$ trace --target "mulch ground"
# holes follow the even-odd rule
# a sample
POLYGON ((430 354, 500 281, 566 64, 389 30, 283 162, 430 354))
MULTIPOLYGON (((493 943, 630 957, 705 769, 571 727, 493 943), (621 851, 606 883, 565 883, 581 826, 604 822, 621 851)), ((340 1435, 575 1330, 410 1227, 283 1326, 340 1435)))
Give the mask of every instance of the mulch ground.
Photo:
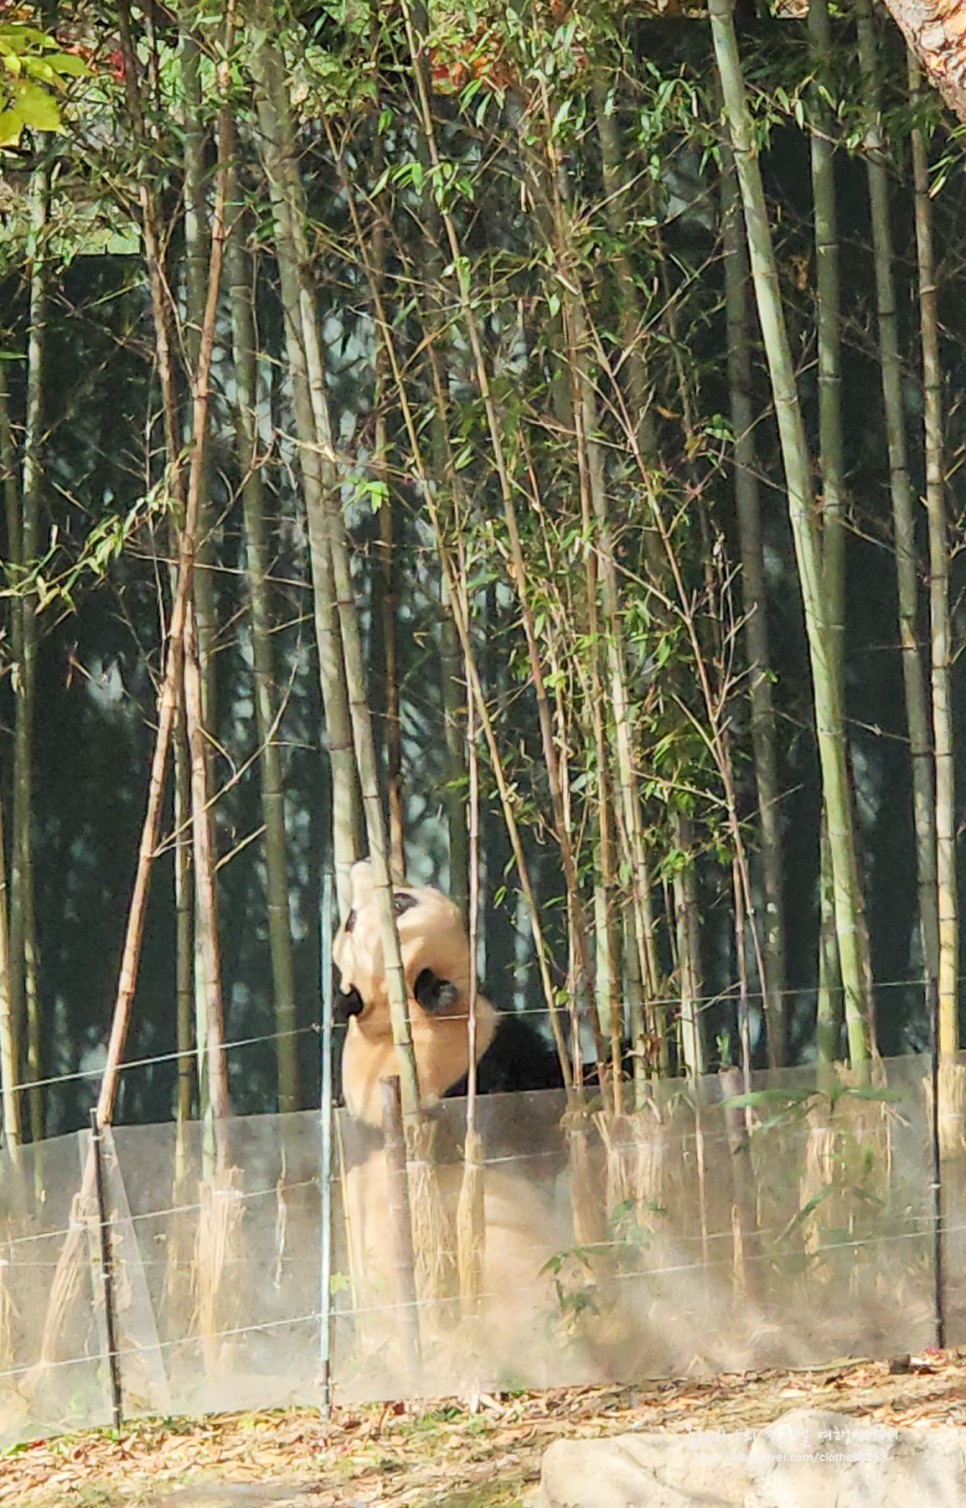
POLYGON ((474 1414, 458 1401, 336 1409, 328 1422, 307 1409, 137 1423, 117 1437, 103 1430, 29 1444, 0 1457, 0 1505, 21 1508, 119 1508, 180 1503, 190 1508, 269 1501, 268 1492, 317 1508, 443 1508, 513 1508, 537 1478, 542 1451, 552 1440, 647 1430, 754 1431, 793 1407, 828 1407, 865 1420, 897 1425, 966 1424, 966 1349, 892 1362, 849 1361, 808 1372, 768 1372, 628 1387, 567 1389, 480 1399, 474 1414))

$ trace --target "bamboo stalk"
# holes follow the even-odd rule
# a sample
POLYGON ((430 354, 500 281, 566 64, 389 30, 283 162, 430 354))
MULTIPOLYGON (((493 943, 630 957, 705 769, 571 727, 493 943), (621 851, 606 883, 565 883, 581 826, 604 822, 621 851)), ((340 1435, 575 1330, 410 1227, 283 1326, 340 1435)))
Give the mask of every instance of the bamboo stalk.
POLYGON ((731 150, 723 141, 721 185, 729 391, 732 423, 735 439, 735 500, 738 526, 752 749, 760 831, 760 854, 764 917, 761 931, 764 978, 761 982, 766 1019, 769 1060, 774 1067, 785 1063, 786 1029, 783 992, 785 975, 784 867, 776 734, 762 540, 747 295, 750 271, 731 150))
POLYGON ((334 856, 341 917, 345 918, 350 904, 350 869, 359 854, 361 818, 358 780, 330 542, 329 499, 337 484, 328 424, 324 377, 305 229, 305 197, 298 170, 283 63, 274 40, 262 32, 250 55, 259 124, 258 142, 272 205, 286 345, 309 539, 315 631, 332 782, 334 856))
POLYGON ((675 845, 687 860, 677 866, 672 877, 677 935, 681 1038, 684 1058, 689 1077, 693 1079, 706 1071, 706 1052, 703 1037, 699 1003, 702 991, 694 869, 689 822, 680 812, 673 815, 673 830, 675 845))
POLYGON ((20 1108, 19 1094, 16 1088, 18 1081, 17 1029, 11 1006, 7 879, 2 802, 0 802, 0 1092, 2 1096, 2 1118, 5 1150, 16 1159, 21 1139, 20 1108))
POLYGON ((804 603, 824 801, 828 815, 836 915, 851 1060, 858 1070, 869 1059, 871 1010, 868 959, 862 956, 858 875, 845 744, 845 723, 840 691, 830 663, 821 556, 815 524, 807 448, 784 317, 763 187, 753 138, 733 20, 733 0, 710 0, 712 37, 744 208, 753 280, 774 398, 787 490, 789 512, 804 603))
MULTIPOLYGON (((224 236, 224 214, 226 195, 226 132, 219 133, 219 159, 212 213, 208 291, 192 399, 192 432, 197 439, 190 459, 183 520, 179 533, 178 576, 171 612, 158 705, 158 720, 135 876, 133 883, 107 1051, 96 1107, 97 1125, 110 1124, 116 1100, 120 1066, 130 1024, 145 923, 150 874, 158 840, 166 764, 182 678, 186 626, 194 564, 195 537, 204 478, 204 454, 210 396, 210 380, 224 236)), ((79 1222, 72 1225, 59 1255, 43 1330, 39 1376, 58 1353, 64 1308, 76 1285, 75 1274, 85 1232, 79 1222)), ((130 104, 138 111, 135 52, 130 26, 127 0, 123 0, 117 12, 130 104)), ((164 288, 161 268, 152 262, 159 244, 143 221, 150 286, 164 288)), ((92 1157, 86 1159, 76 1205, 83 1210, 93 1192, 94 1167, 92 1157)), ((167 452, 169 487, 174 497, 180 497, 180 452, 177 446, 167 452)), ((154 207, 150 194, 141 200, 153 225, 154 207)), ((163 390, 173 395, 171 372, 162 373, 163 390)), ((165 336, 159 328, 156 332, 160 359, 165 336)), ((174 428, 166 424, 166 436, 174 444, 174 428)), ((163 303, 153 305, 156 314, 163 313, 163 303)))
MULTIPOLYGON (((880 93, 876 75, 876 37, 871 11, 860 1, 856 17, 866 125, 864 140, 871 212, 878 313, 881 378, 888 448, 895 549, 899 630, 912 775, 914 828, 918 885, 919 924, 924 966, 928 977, 936 977, 939 966, 939 930, 937 876, 937 813, 930 743, 929 711, 925 678, 919 646, 919 565, 915 534, 915 507, 907 454, 906 422, 902 394, 903 372, 893 267, 893 250, 885 147, 880 122, 880 93)), ((929 430, 927 419, 927 487, 929 430)))
POLYGON ((237 402, 236 437, 242 480, 242 498, 246 556, 245 567, 250 607, 256 727, 260 750, 259 767, 265 835, 266 903, 275 1018, 279 1110, 285 1112, 299 1109, 298 1057, 295 1033, 297 1018, 291 939, 288 856, 280 750, 278 744, 274 662, 265 497, 258 433, 258 377, 252 264, 245 247, 245 219, 239 197, 234 152, 227 191, 233 208, 226 247, 226 272, 232 315, 232 333, 237 402))
MULTIPOLYGON (((20 1018, 18 1014, 10 931, 10 894, 8 890, 6 852, 3 833, 3 815, 0 803, 0 955, 0 1090, 3 1096, 3 1122, 5 1147, 15 1156, 22 1137, 20 1092, 15 1086, 19 1083, 20 1039, 20 1018)), ((20 560, 20 496, 15 449, 10 420, 5 364, 0 361, 0 465, 2 469, 8 550, 12 561, 20 560)), ((14 659, 18 659, 20 599, 15 597, 11 601, 11 640, 14 659)))
MULTIPOLYGON (((33 886, 33 756, 37 651, 38 647, 37 594, 26 583, 15 609, 17 670, 14 741, 13 817, 10 885, 10 946, 12 1007, 25 1026, 25 1060, 28 1114, 32 1140, 40 1141, 43 1136, 41 1037, 36 971, 36 945, 33 886)), ((27 256, 30 278, 26 368, 26 407, 20 497, 21 513, 17 535, 20 565, 27 573, 37 563, 43 478, 42 439, 46 378, 46 332, 48 301, 48 280, 45 243, 49 213, 50 167, 45 161, 33 173, 29 189, 27 256)))
MULTIPOLYGON (((470 701, 467 724, 467 759, 469 782, 469 816, 468 871, 469 927, 468 1055, 464 1164, 457 1211, 457 1238, 460 1298, 462 1317, 478 1321, 483 1285, 486 1238, 484 1195, 485 1189, 485 1142, 477 1127, 477 1006, 478 982, 477 954, 478 944, 480 879, 479 870, 479 775, 474 708, 470 701)), ((469 605, 464 591, 462 598, 463 609, 468 621, 469 605)))
MULTIPOLYGON (((380 292, 370 277, 374 309, 384 337, 405 430, 410 444, 414 469, 423 491, 435 531, 447 593, 481 727, 485 737, 523 896, 529 917, 540 977, 565 1086, 569 1089, 572 1083, 569 1056, 559 1022, 560 1013, 550 973, 549 960, 509 789, 466 623, 458 599, 457 581, 444 541, 445 537, 423 455, 418 429, 406 390, 403 374, 380 292)), ((342 178, 347 187, 346 200, 363 263, 369 271, 365 240, 362 235, 353 194, 349 191, 347 178, 342 178)), ((437 405, 442 413, 445 409, 438 363, 432 360, 431 371, 437 405)), ((338 150, 327 122, 328 143, 338 162, 338 150)), ((451 486, 457 482, 451 454, 447 466, 451 486)))
MULTIPOLYGON (((473 359, 474 368, 487 422, 487 429, 496 469, 510 549, 512 585, 517 596, 535 694, 554 825, 573 920, 577 967, 575 985, 577 1000, 582 1004, 592 1028, 598 1065, 603 1079, 606 1071, 606 1053, 592 989, 592 963, 571 837, 564 811, 559 760, 553 733, 551 712, 527 589, 527 575, 520 537, 511 474, 478 326, 464 271, 456 272, 456 292, 473 359)), ((425 73, 417 64, 423 50, 417 39, 410 0, 401 0, 408 46, 414 64, 422 130, 435 174, 440 172, 440 162, 425 73)), ((454 270, 464 266, 454 218, 444 209, 439 211, 454 270)))
MULTIPOLYGON (((195 603, 188 601, 184 641, 184 689, 191 776, 190 780, 195 883, 197 902, 196 935, 203 965, 205 996, 197 1005, 204 1013, 204 1038, 207 1061, 207 1081, 214 1123, 218 1174, 224 1174, 229 1166, 226 1125, 229 1109, 226 1060, 224 1050, 224 1023, 215 885, 215 858, 212 831, 202 684, 202 671, 195 603)), ((203 435, 196 437, 196 446, 204 445, 203 435)))
MULTIPOLYGON (((276 239, 289 359, 296 402, 310 538, 317 636, 333 771, 334 836, 337 877, 355 840, 353 816, 340 807, 351 802, 358 774, 383 941, 387 989, 406 1125, 414 1125, 420 1100, 409 1024, 406 983, 399 948, 359 625, 341 507, 314 293, 309 277, 305 193, 299 176, 282 60, 275 41, 261 31, 251 59, 264 142, 265 163, 276 221, 276 239)), ((340 886, 340 903, 345 914, 349 898, 340 886)))
MULTIPOLYGON (((395 554, 393 501, 389 488, 387 420, 387 405, 389 401, 389 363, 381 330, 377 321, 374 334, 374 421, 373 472, 383 489, 379 509, 379 534, 377 548, 377 574, 380 608, 378 616, 373 605, 372 615, 381 625, 383 653, 383 737, 388 813, 388 830, 390 863, 395 877, 401 881, 406 873, 404 833, 403 759, 397 633, 397 572, 395 554)), ((376 212, 371 229, 371 275, 381 292, 385 284, 386 237, 383 214, 376 212)), ((374 167, 377 176, 381 173, 383 162, 382 134, 377 131, 374 167)))
MULTIPOLYGON (((943 452, 942 383, 928 159, 922 132, 914 129, 912 139, 923 378, 926 467, 926 507, 928 523, 932 714, 935 768, 935 815, 938 905, 939 1046, 941 1054, 948 1057, 959 1049, 958 999, 959 935, 956 849, 957 825, 955 802, 954 727, 952 697, 952 643, 949 594, 949 546, 943 452)), ((909 85, 914 93, 919 87, 918 67, 909 53, 909 85)))

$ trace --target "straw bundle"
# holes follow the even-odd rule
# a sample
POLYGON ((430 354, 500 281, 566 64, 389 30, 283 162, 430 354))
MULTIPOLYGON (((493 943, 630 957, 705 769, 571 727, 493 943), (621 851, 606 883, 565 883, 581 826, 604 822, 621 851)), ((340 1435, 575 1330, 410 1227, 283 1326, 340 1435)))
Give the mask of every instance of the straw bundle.
POLYGON ((222 1347, 218 1344, 219 1336, 237 1321, 238 1286, 233 1284, 223 1285, 226 1269, 236 1264, 243 1210, 241 1197, 241 1172, 236 1167, 215 1171, 199 1188, 200 1204, 194 1263, 193 1284, 196 1300, 195 1320, 202 1341, 206 1373, 220 1371, 223 1356, 222 1347))
POLYGON ((417 1299, 422 1306, 454 1293, 456 1280, 454 1256, 455 1244, 451 1221, 445 1209, 440 1190, 436 1160, 437 1125, 428 1117, 421 1115, 406 1123, 407 1165, 417 1299))
POLYGON ((463 1172, 457 1209, 456 1224, 459 1286, 462 1316, 466 1318, 478 1316, 483 1285, 483 1273, 486 1244, 484 1193, 485 1174, 483 1137, 475 1130, 467 1130, 465 1143, 463 1172))
MULTIPOLYGON (((939 1139, 941 1157, 948 1158, 962 1156, 966 1149, 966 1065, 944 1058, 938 1065, 939 1139)), ((926 1083, 927 1102, 931 1116, 932 1084, 927 1078, 926 1083)))

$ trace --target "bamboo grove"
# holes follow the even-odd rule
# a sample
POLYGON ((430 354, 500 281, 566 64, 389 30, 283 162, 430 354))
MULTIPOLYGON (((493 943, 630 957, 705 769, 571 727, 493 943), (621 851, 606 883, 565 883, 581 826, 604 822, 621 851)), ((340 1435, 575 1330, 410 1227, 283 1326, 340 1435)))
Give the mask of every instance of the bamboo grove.
MULTIPOLYGON (((844 1059, 854 1067, 927 1042, 926 982, 935 981, 942 1054, 958 1052, 957 677, 964 314, 955 294, 966 202, 959 136, 883 11, 818 1, 758 18, 713 0, 708 12, 540 3, 123 4, 13 12, 6 50, 42 59, 2 153, 0 455, 4 500, 0 659, 0 1059, 7 1144, 77 1125, 97 1082, 101 1120, 307 1106, 316 1096, 320 878, 371 853, 387 907, 392 872, 440 884, 475 918, 490 991, 502 1006, 546 1011, 571 1081, 595 1057, 605 1079, 844 1059)), ((395 961, 396 1040, 406 1042, 405 990, 395 961)))

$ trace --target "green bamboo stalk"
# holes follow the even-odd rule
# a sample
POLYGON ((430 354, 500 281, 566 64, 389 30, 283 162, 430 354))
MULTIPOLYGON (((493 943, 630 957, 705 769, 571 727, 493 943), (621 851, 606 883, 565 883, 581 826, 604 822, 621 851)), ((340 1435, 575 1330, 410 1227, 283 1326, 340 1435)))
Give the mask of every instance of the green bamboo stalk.
POLYGON ((702 992, 698 912, 690 825, 680 812, 673 814, 674 843, 685 860, 676 864, 672 877, 676 930, 680 1009, 680 1029, 683 1058, 690 1078, 695 1078, 706 1071, 706 1057, 699 1004, 702 992))
POLYGON ((735 438, 735 494, 741 566, 741 585, 750 708, 750 727, 760 829, 761 876, 763 895, 762 951, 765 975, 761 983, 766 1017, 769 1060, 777 1068, 786 1062, 786 1029, 784 1005, 785 959, 784 868, 774 699, 772 688, 767 602, 763 560, 749 326, 748 289, 750 271, 739 202, 733 157, 727 144, 723 142, 721 184, 729 390, 732 422, 735 438))
POLYGON ((315 630, 332 781, 333 841, 340 914, 346 916, 351 900, 350 870, 360 851, 361 816, 352 727, 329 537, 330 496, 338 484, 328 430, 327 403, 305 226, 306 212, 304 189, 299 177, 284 65, 275 41, 262 32, 248 59, 255 84, 259 128, 258 141, 273 210, 286 347, 309 536, 315 630))
MULTIPOLYGON (((208 134, 204 126, 199 43, 190 30, 191 5, 182 8, 179 50, 183 97, 183 197, 185 314, 184 346, 191 379, 197 368, 206 299, 209 258, 206 177, 206 147, 208 134)), ((213 574, 214 552, 210 518, 209 487, 205 485, 199 526, 193 590, 197 619, 202 682, 204 726, 210 732, 215 727, 215 704, 214 645, 217 625, 213 574)), ((211 744, 206 740, 205 747, 211 785, 211 744)))
POLYGON ((339 753, 339 781, 333 760, 334 820, 337 868, 344 859, 350 842, 355 845, 354 821, 340 805, 350 801, 358 775, 383 942, 387 988, 404 1117, 412 1127, 418 1115, 419 1091, 409 1023, 406 985, 395 921, 389 862, 367 692, 367 681, 339 491, 314 292, 309 275, 305 196, 298 169, 283 59, 274 39, 261 31, 251 53, 265 163, 275 216, 278 261, 306 495, 320 664, 324 664, 323 693, 332 754, 339 753), (344 745, 346 728, 340 721, 348 705, 350 741, 344 745))
POLYGON ((830 658, 820 543, 816 528, 807 448, 784 317, 765 199, 751 126, 733 20, 733 0, 710 0, 712 37, 744 208, 753 280, 774 397, 788 496, 788 505, 802 592, 811 667, 824 801, 828 813, 836 915, 851 1060, 859 1070, 869 1059, 871 1009, 868 959, 862 957, 858 873, 845 745, 845 725, 842 701, 830 658))
MULTIPOLYGON (((19 955, 26 1026, 26 1075, 32 1086, 28 1092, 31 1138, 36 1141, 43 1139, 43 1097, 38 1082, 42 1076, 41 1045, 42 1032, 37 991, 37 954, 34 902, 33 841, 33 738, 38 637, 36 591, 26 590, 21 600, 21 655, 19 660, 14 743, 14 783, 11 945, 19 955)), ((31 181, 27 257, 31 271, 29 323, 27 350, 26 407, 22 478, 21 564, 29 571, 38 559, 43 466, 41 453, 46 375, 46 329, 48 306, 48 279, 44 245, 49 209, 50 181, 49 164, 38 166, 31 181)))
POLYGON ((2 1106, 4 1145, 9 1154, 15 1155, 21 1141, 20 1106, 19 1094, 16 1088, 18 1081, 17 1030, 11 1007, 7 880, 2 803, 0 803, 0 1090, 3 1102, 2 1106))
MULTIPOLYGON (((3 1095, 3 1120, 5 1144, 14 1154, 22 1139, 20 1092, 15 1088, 20 1078, 22 1008, 18 1012, 14 978, 15 970, 11 951, 10 908, 2 815, 0 806, 0 958, 0 1089, 3 1095)), ((12 562, 20 562, 20 537, 21 505, 16 451, 10 419, 5 363, 0 360, 0 469, 2 473, 8 553, 12 562)), ((10 599, 11 621, 11 647, 15 661, 19 661, 21 599, 15 595, 10 599)))
POLYGON ((176 1030, 178 1069, 176 1120, 180 1131, 191 1117, 195 1073, 191 1054, 195 1038, 193 1026, 194 1006, 193 964, 194 960, 194 906, 190 824, 190 777, 182 716, 178 716, 172 736, 174 747, 175 900, 176 924, 176 949, 175 970, 177 1007, 176 1030))
MULTIPOLYGON (((530 925, 540 977, 565 1087, 571 1088, 570 1058, 560 1025, 560 1011, 554 991, 540 917, 528 871, 513 802, 478 670, 469 632, 469 604, 461 599, 457 574, 449 558, 444 529, 429 476, 416 419, 408 397, 403 372, 379 285, 374 279, 353 193, 347 179, 343 177, 348 208, 359 253, 368 275, 376 319, 382 333, 410 449, 414 471, 425 496, 436 538, 446 591, 477 716, 486 741, 530 925)), ((428 347, 431 380, 438 411, 446 412, 441 368, 432 343, 428 347)), ((458 490, 458 474, 446 436, 446 478, 455 494, 458 490)), ((326 123, 329 146, 337 162, 340 156, 330 128, 326 123)))
MULTIPOLYGON (((573 922, 577 965, 574 991, 592 1027, 598 1065, 603 1076, 607 1059, 592 989, 592 962, 570 833, 564 813, 559 765, 541 659, 534 630, 510 471, 474 308, 469 293, 457 230, 451 213, 439 211, 456 280, 456 295, 468 339, 487 423, 487 428, 497 474, 510 549, 513 587, 517 595, 535 693, 554 824, 573 922)), ((402 9, 408 44, 415 69, 422 129, 435 175, 440 173, 440 162, 425 73, 416 65, 422 53, 409 0, 403 0, 402 9)))
MULTIPOLYGON (((830 661, 844 706, 845 558, 845 495, 841 408, 839 253, 834 168, 833 116, 826 97, 830 44, 828 0, 808 0, 808 20, 814 81, 809 93, 808 110, 816 260, 816 318, 818 350, 819 454, 822 481, 821 531, 825 597, 830 638, 830 661)), ((817 1033, 821 1056, 842 1013, 830 845, 827 840, 827 824, 823 813, 820 847, 819 905, 819 985, 817 1005, 817 1033)))
MULTIPOLYGON (((379 535, 377 548, 379 613, 373 604, 372 617, 380 622, 383 651, 383 738, 387 794, 389 853, 394 876, 401 881, 406 873, 404 832, 403 759, 400 701, 397 620, 397 567, 395 555, 393 498, 388 485, 387 405, 389 400, 388 359, 381 331, 377 323, 375 331, 374 371, 374 416, 373 472, 385 489, 379 509, 379 535)), ((371 240, 373 276, 382 289, 385 275, 385 225, 381 215, 377 215, 373 224, 371 240)), ((376 166, 378 173, 381 155, 381 136, 376 166)))
POLYGON ((288 856, 276 700, 265 498, 258 432, 258 360, 254 305, 253 266, 245 246, 246 220, 239 196, 235 160, 231 162, 228 192, 231 209, 226 246, 227 285, 231 309, 233 353, 236 387, 236 440, 241 474, 245 548, 245 569, 251 617, 255 717, 259 749, 259 767, 265 835, 266 905, 275 1019, 279 1111, 293 1111, 300 1108, 296 1030, 297 1015, 291 940, 288 856))
POLYGON ((926 685, 919 645, 919 568, 915 534, 915 504, 908 463, 906 425, 902 394, 903 374, 893 269, 893 251, 887 170, 881 126, 875 27, 869 6, 858 0, 857 25, 863 101, 866 119, 864 140, 871 212, 877 299, 881 377, 888 448, 895 548, 899 631, 912 771, 914 826, 917 865, 919 921, 924 964, 929 977, 936 977, 939 966, 939 931, 937 877, 936 806, 926 685))
MULTIPOLYGON (((959 1049, 958 991, 959 952, 953 707, 952 702, 952 646, 949 593, 950 547, 946 507, 943 448, 942 381, 927 147, 920 129, 912 132, 919 298, 925 412, 926 500, 929 542, 931 675, 935 778, 935 820, 938 902, 939 1051, 952 1056, 959 1049)), ((920 82, 918 65, 910 51, 908 73, 910 91, 916 96, 920 82)))
MULTIPOLYGON (((441 568, 438 631, 446 773, 443 799, 447 822, 450 897, 468 921, 471 904, 469 885, 470 854, 466 816, 466 794, 469 776, 465 729, 466 699, 462 678, 462 654, 452 614, 446 577, 441 568)), ((425 176, 420 199, 420 249, 424 290, 423 311, 428 356, 444 369, 450 360, 447 320, 440 295, 444 265, 442 228, 435 198, 429 145, 424 132, 417 132, 415 144, 416 155, 425 176)), ((429 453, 433 477, 442 477, 448 469, 447 408, 436 404, 431 412, 429 426, 429 453)), ((447 540, 458 532, 451 497, 445 494, 439 499, 441 520, 447 540)), ((413 65, 425 89, 429 64, 425 51, 421 51, 413 65)), ((424 35, 426 24, 425 7, 417 0, 413 10, 418 30, 424 35)), ((385 351, 387 336, 383 334, 380 344, 385 351)), ((441 388, 448 393, 449 383, 444 381, 441 388)))

